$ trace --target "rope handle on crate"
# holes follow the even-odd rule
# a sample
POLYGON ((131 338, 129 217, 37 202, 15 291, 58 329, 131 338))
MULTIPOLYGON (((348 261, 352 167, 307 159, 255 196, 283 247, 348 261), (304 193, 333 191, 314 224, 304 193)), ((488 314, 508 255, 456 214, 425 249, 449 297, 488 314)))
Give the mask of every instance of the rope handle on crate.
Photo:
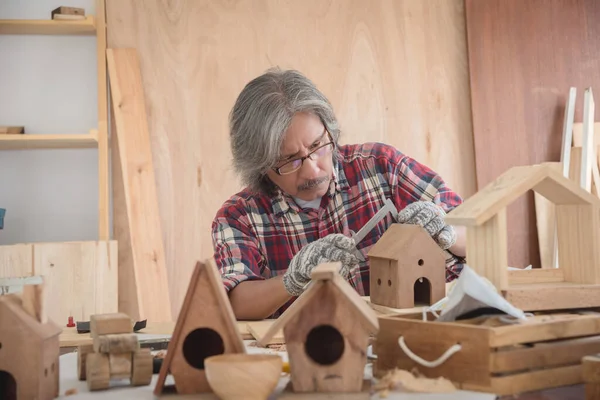
POLYGON ((420 357, 410 350, 407 346, 404 340, 404 336, 400 336, 398 340, 399 345, 403 352, 410 358, 414 361, 425 367, 434 368, 442 364, 449 358, 454 354, 461 350, 462 346, 457 343, 453 345, 443 354, 437 359, 432 361, 428 361, 420 357))

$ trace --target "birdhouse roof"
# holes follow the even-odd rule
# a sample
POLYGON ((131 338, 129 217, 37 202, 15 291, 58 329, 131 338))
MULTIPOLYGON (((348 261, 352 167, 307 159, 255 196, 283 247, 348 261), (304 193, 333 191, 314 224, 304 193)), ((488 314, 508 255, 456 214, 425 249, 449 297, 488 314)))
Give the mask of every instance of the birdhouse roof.
POLYGON ((511 168, 476 193, 450 212, 445 218, 446 223, 450 225, 476 226, 481 225, 528 191, 532 190, 543 196, 556 205, 591 205, 600 206, 600 199, 583 189, 575 182, 565 177, 553 167, 553 163, 544 163, 536 165, 518 166, 511 168))
POLYGON ((3 316, 13 315, 20 325, 30 332, 26 336, 34 335, 36 337, 43 340, 49 338, 60 335, 63 329, 53 322, 49 320, 43 323, 39 321, 31 315, 23 308, 21 299, 18 295, 10 295, 0 296, 0 326, 9 322, 7 321, 3 321, 3 316))
POLYGON ((428 239, 432 247, 432 251, 441 251, 439 247, 422 227, 417 225, 395 223, 391 225, 377 242, 368 252, 368 257, 377 257, 395 260, 399 260, 414 248, 414 244, 418 242, 421 247, 424 241, 428 239))
POLYGON ((197 307, 201 307, 206 299, 210 298, 210 306, 218 309, 213 318, 221 318, 228 333, 228 340, 235 352, 246 353, 242 337, 238 329, 235 316, 232 309, 216 265, 214 259, 210 258, 204 262, 197 262, 190 281, 169 345, 169 349, 175 349, 168 351, 160 370, 154 392, 157 397, 162 393, 166 379, 178 348, 179 342, 184 340, 183 331, 189 319, 197 318, 197 307))
POLYGON ((284 326, 296 316, 300 310, 314 299, 316 294, 323 288, 325 284, 333 284, 348 301, 347 304, 357 312, 367 330, 374 333, 379 329, 379 325, 376 313, 361 297, 339 273, 340 263, 327 263, 317 266, 312 272, 310 285, 271 326, 262 338, 258 339, 258 343, 264 346, 276 333, 282 330, 284 326))

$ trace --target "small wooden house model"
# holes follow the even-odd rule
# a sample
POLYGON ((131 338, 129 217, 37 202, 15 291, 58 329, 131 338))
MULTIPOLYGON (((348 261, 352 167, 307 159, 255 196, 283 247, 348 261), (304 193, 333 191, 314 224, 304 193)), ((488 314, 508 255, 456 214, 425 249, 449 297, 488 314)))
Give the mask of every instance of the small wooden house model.
POLYGON ((276 321, 258 342, 264 346, 274 334, 283 329, 289 361, 291 380, 291 392, 324 392, 335 393, 362 392, 364 388, 364 370, 366 363, 366 354, 370 335, 377 333, 379 326, 376 314, 350 285, 339 274, 339 263, 330 263, 320 265, 314 269, 311 276, 312 280, 309 286, 276 321))
POLYGON ((412 308, 422 304, 431 305, 445 297, 446 293, 446 286, 445 281, 446 273, 445 262, 446 258, 444 252, 430 235, 421 226, 395 223, 391 225, 384 234, 368 252, 370 267, 370 301, 375 304, 397 309, 412 308))
POLYGON ((241 335, 237 327, 236 320, 224 287, 213 258, 203 263, 198 261, 194 271, 167 350, 167 354, 162 365, 154 392, 155 396, 160 396, 165 388, 165 382, 169 372, 173 377, 177 394, 191 394, 213 392, 207 380, 204 368, 204 360, 210 356, 222 354, 246 352, 241 335))
POLYGON ((14 294, 0 296, 0 399, 7 400, 30 399, 49 400, 59 396, 59 355, 60 351, 59 338, 62 329, 46 317, 42 293, 43 285, 25 285, 22 295, 14 294))
POLYGON ((593 307, 600 306, 600 231, 600 199, 583 189, 576 183, 557 172, 549 162, 535 165, 513 167, 450 212, 445 219, 447 224, 467 226, 467 249, 466 259, 469 266, 481 276, 489 280, 503 295, 508 302, 525 311, 593 307), (559 268, 537 269, 518 271, 508 271, 507 254, 507 233, 506 206, 531 189, 555 205, 559 263, 559 268))

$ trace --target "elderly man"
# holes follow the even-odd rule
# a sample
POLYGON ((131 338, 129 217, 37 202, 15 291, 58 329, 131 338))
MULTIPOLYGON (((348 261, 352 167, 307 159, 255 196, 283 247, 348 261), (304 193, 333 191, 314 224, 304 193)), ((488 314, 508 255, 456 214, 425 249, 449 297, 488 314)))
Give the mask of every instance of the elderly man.
POLYGON ((237 319, 260 319, 279 316, 304 289, 315 266, 325 262, 341 262, 341 273, 360 295, 369 295, 369 267, 367 253, 393 222, 421 225, 447 253, 447 281, 454 279, 460 271, 465 253, 465 237, 463 231, 444 224, 444 215, 462 202, 461 198, 449 188, 438 174, 393 147, 378 143, 339 146, 340 128, 331 104, 309 79, 298 72, 272 69, 248 83, 239 95, 230 115, 230 135, 234 166, 246 188, 228 199, 218 211, 212 225, 214 256, 237 319), (389 197, 399 211, 398 222, 388 215, 358 245, 351 239, 352 231, 358 232, 383 205, 389 197), (355 256, 357 246, 363 257, 355 256))

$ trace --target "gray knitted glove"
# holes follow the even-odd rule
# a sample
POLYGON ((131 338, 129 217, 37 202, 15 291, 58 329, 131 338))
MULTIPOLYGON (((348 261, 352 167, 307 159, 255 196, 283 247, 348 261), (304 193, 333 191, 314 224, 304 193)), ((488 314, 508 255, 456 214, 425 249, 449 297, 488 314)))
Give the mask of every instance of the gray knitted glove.
POLYGON ((341 262, 342 265, 341 274, 347 281, 352 275, 354 270, 357 266, 359 261, 352 252, 355 248, 354 240, 342 234, 331 234, 305 246, 293 257, 287 270, 283 277, 283 283, 288 293, 293 296, 299 296, 304 290, 305 285, 311 280, 311 273, 314 268, 320 264, 330 262, 341 262))
POLYGON ((457 238, 455 230, 453 226, 445 224, 444 218, 446 214, 442 207, 428 201, 418 201, 408 205, 398 213, 398 223, 419 225, 423 227, 442 249, 446 250, 456 243, 457 238))

